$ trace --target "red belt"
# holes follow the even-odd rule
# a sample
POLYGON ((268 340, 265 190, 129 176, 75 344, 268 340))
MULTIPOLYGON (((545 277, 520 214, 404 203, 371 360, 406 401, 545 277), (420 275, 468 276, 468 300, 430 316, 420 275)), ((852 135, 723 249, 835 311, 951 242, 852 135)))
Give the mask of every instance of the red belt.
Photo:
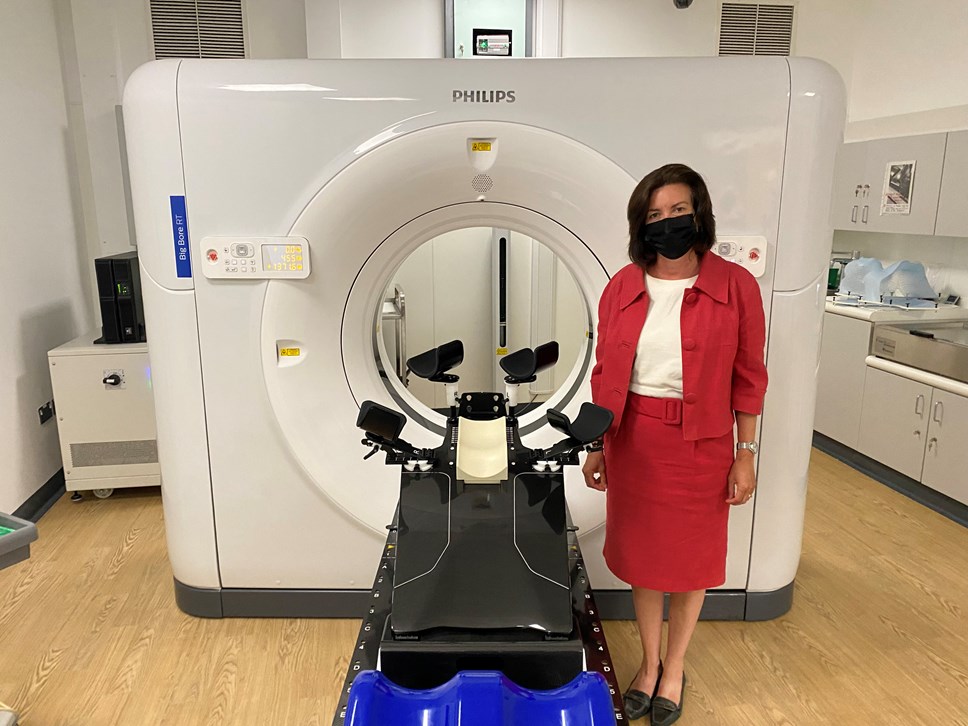
POLYGON ((629 393, 630 403, 634 411, 650 417, 660 419, 664 424, 677 425, 682 421, 682 399, 647 397, 629 393))

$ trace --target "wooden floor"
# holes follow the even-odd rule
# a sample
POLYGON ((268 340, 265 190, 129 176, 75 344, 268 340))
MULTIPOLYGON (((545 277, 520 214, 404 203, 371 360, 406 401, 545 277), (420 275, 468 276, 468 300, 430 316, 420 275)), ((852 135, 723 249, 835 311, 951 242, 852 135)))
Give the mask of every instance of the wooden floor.
MULTIPOLYGON (((30 560, 0 572, 0 700, 17 708, 26 726, 281 724, 330 724, 359 620, 204 620, 186 616, 176 608, 165 550, 161 505, 157 490, 144 490, 76 504, 63 497, 42 520, 30 560)), ((792 611, 777 620, 759 623, 700 622, 689 655, 687 696, 682 724, 847 724, 968 724, 968 531, 815 450, 812 459, 803 552, 792 611)), ((633 623, 609 622, 605 630, 623 686, 636 668, 639 654, 633 623)))

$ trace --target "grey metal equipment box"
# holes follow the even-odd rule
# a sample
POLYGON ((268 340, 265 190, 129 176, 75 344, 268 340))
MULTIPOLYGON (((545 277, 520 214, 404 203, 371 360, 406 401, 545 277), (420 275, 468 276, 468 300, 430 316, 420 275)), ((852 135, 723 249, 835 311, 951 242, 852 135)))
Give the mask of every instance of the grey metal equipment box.
POLYGON ((120 344, 94 344, 101 331, 94 330, 50 351, 48 358, 67 491, 92 490, 99 497, 108 496, 117 488, 159 485, 160 481, 151 375, 146 343, 120 344))
POLYGON ((0 512, 0 570, 27 559, 30 553, 30 543, 38 538, 36 527, 33 523, 0 512))

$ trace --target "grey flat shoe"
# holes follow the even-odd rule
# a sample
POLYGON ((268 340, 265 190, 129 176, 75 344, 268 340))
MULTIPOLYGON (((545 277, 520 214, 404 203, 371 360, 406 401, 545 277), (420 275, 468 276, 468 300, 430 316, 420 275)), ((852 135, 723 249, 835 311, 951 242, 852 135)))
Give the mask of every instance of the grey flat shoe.
POLYGON ((628 719, 633 720, 639 719, 649 714, 662 673, 662 664, 660 661, 658 674, 655 687, 651 695, 635 689, 629 688, 623 696, 623 705, 628 719))
POLYGON ((652 699, 650 718, 651 726, 669 726, 677 721, 681 716, 684 699, 686 682, 685 674, 683 674, 682 683, 682 687, 679 704, 677 704, 666 698, 657 696, 652 699))

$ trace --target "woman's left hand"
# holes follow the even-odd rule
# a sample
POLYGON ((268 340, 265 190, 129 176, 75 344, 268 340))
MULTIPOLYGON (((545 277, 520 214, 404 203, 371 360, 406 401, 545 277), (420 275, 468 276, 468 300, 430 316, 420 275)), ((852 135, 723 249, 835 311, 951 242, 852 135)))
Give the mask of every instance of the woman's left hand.
POLYGON ((749 501, 756 487, 754 456, 749 451, 738 451, 728 475, 728 496, 726 503, 732 505, 742 505, 749 501))

